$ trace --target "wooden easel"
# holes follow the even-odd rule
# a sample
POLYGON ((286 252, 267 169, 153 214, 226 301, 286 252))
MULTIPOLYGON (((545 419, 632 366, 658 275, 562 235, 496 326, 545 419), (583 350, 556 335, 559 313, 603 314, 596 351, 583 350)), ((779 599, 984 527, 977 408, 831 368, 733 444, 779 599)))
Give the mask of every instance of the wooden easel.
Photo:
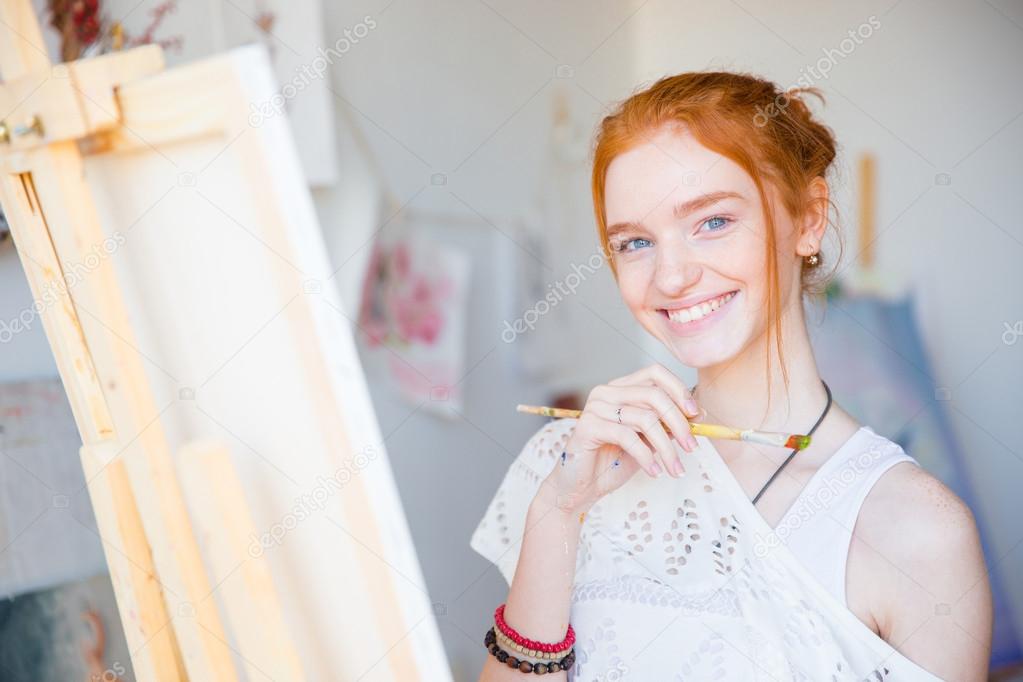
MULTIPOLYGON (((128 239, 130 254, 89 259, 88 250, 144 219, 155 223, 149 234, 197 220, 195 205, 172 203, 157 217, 132 213, 158 173, 159 155, 171 162, 178 146, 202 156, 202 141, 216 140, 206 166, 230 157, 234 173, 199 188, 217 210, 200 218, 212 236, 194 253, 229 259, 223 230, 236 229, 239 221, 221 207, 239 198, 255 206, 246 227, 294 270, 323 272, 326 264, 311 203, 284 122, 271 120, 258 130, 245 130, 248 99, 274 94, 264 56, 253 46, 165 72, 160 48, 149 46, 65 64, 51 64, 29 0, 0 0, 0 115, 8 112, 0 125, 0 197, 82 438, 81 458, 135 672, 138 680, 451 679, 428 598, 403 584, 420 572, 386 461, 356 477, 328 501, 329 511, 344 515, 350 533, 374 553, 343 552, 337 540, 316 554, 316 542, 290 537, 272 562, 245 549, 287 491, 252 502, 279 481, 262 481, 256 464, 240 469, 229 438, 190 423, 189 395, 164 405, 165 392, 146 353, 162 323, 177 329, 194 319, 205 330, 219 319, 200 307, 205 298, 189 277, 215 282, 214 269, 168 254, 166 263, 152 258, 148 237, 137 231, 128 239), (182 303, 172 306, 144 298, 145 293, 181 287, 182 303), (67 264, 88 263, 88 273, 69 287, 67 264), (380 570, 383 555, 394 571, 380 570)), ((295 346, 276 346, 300 357, 294 386, 282 387, 267 411, 298 430, 307 425, 319 438, 294 447, 298 483, 357 451, 356 440, 381 441, 346 328, 311 297, 295 295, 280 323, 295 346), (308 398, 316 409, 287 414, 295 400, 308 398)), ((288 295, 304 281, 272 258, 266 264, 231 261, 240 276, 266 273, 258 285, 288 295)), ((193 348, 161 347, 159 361, 202 365, 202 342, 193 348)), ((224 379, 213 399, 222 407, 246 400, 248 387, 224 379)), ((290 463, 270 438, 261 457, 290 463)), ((328 286, 319 295, 337 311, 343 308, 328 286)))

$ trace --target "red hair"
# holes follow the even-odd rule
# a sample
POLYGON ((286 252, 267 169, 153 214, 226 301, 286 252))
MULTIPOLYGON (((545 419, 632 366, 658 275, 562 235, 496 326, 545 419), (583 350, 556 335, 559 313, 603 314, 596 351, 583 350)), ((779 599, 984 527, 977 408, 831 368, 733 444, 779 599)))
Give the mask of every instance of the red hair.
MULTIPOLYGON (((818 176, 826 179, 836 156, 836 139, 831 129, 815 120, 798 93, 810 93, 825 101, 818 88, 806 87, 780 91, 774 83, 749 74, 728 72, 689 72, 663 78, 618 104, 599 124, 593 153, 592 194, 601 247, 617 281, 617 274, 608 239, 605 205, 605 183, 607 171, 615 157, 639 145, 665 125, 681 127, 691 133, 703 146, 732 160, 750 176, 759 194, 766 224, 768 340, 767 370, 770 377, 770 342, 773 330, 780 359, 782 358, 781 319, 776 230, 766 185, 774 187, 783 205, 794 221, 799 221, 810 207, 809 184, 818 176)), ((820 276, 821 266, 810 268, 804 261, 801 274, 801 294, 823 297, 830 275, 820 276)), ((787 386, 787 373, 782 359, 782 372, 787 386)), ((838 210, 829 197, 829 209, 838 210)))

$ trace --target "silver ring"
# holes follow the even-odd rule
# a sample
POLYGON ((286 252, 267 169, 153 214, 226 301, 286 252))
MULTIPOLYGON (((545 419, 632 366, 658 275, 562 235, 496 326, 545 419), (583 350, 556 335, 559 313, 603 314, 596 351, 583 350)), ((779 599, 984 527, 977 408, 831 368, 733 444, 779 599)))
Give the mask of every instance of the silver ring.
POLYGON ((622 407, 619 407, 616 412, 617 414, 618 421, 621 425, 622 423, 621 415, 622 409, 622 407))

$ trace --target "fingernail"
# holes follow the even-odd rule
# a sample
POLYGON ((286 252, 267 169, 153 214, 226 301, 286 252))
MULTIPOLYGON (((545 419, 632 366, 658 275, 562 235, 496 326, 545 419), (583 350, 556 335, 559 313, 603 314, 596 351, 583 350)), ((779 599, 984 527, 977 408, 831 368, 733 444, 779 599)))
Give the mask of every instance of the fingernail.
POLYGON ((658 476, 662 471, 662 469, 658 463, 654 462, 651 466, 651 475, 658 476))
POLYGON ((687 413, 691 416, 696 416, 700 414, 700 410, 694 399, 689 399, 684 402, 684 407, 687 413))
POLYGON ((672 460, 672 464, 674 472, 677 476, 682 475, 684 470, 683 464, 682 464, 681 460, 676 458, 677 459, 672 460))

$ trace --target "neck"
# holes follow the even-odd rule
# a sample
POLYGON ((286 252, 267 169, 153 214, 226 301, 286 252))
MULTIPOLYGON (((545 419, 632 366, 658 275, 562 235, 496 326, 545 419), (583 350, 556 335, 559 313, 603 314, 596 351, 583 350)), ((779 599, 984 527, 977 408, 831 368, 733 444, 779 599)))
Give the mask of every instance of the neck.
POLYGON ((723 363, 699 368, 695 397, 699 405, 707 412, 706 421, 742 428, 806 433, 819 419, 827 403, 827 395, 818 372, 800 304, 789 308, 781 321, 788 385, 782 372, 782 360, 778 357, 775 339, 768 346, 765 332, 736 356, 723 363), (771 374, 767 374, 767 352, 771 353, 771 374))

